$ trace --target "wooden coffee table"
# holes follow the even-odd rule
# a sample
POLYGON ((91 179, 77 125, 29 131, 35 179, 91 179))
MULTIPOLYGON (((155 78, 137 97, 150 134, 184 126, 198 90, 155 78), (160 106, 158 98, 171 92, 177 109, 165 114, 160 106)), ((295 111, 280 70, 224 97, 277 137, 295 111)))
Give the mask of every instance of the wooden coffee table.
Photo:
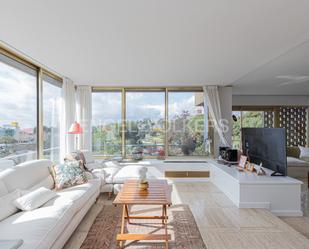
POLYGON ((122 205, 123 207, 121 225, 121 232, 117 235, 117 239, 121 248, 123 248, 124 242, 128 240, 132 241, 135 240, 161 240, 165 241, 166 248, 168 248, 168 242, 171 238, 171 234, 168 234, 167 225, 168 216, 167 215, 167 209, 171 204, 171 189, 166 180, 149 180, 149 186, 148 190, 141 190, 139 187, 139 180, 126 180, 121 190, 116 197, 113 203, 115 205, 122 205), (134 220, 135 219, 147 219, 145 220, 157 219, 161 220, 165 230, 165 234, 135 234, 125 233, 125 225, 126 221, 134 220), (129 205, 158 205, 162 206, 162 216, 130 216, 129 211, 129 205))

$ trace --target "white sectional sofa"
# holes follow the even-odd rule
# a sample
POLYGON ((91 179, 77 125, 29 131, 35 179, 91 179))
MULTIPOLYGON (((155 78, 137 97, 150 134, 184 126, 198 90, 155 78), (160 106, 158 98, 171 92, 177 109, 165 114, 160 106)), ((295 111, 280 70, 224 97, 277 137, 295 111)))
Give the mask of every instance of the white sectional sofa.
MULTIPOLYGON (((90 179, 87 183, 57 191, 57 196, 46 203, 41 207, 31 211, 21 211, 16 213, 1 221, 0 222, 0 240, 17 240, 22 239, 23 243, 19 249, 58 249, 62 248, 77 226, 90 208, 94 203, 100 192, 100 179, 90 179)), ((0 197, 9 193, 17 189, 24 190, 33 190, 42 186, 51 189, 53 188, 53 180, 50 174, 49 168, 53 163, 48 160, 36 160, 21 164, 12 168, 7 169, 0 173, 0 197)))
MULTIPOLYGON (((106 163, 99 162, 92 170, 92 179, 88 179, 87 183, 56 191, 57 196, 46 203, 41 207, 31 211, 20 211, 0 221, 0 249, 1 249, 1 240, 17 240, 22 239, 23 243, 20 249, 61 249, 72 234, 82 219, 94 203, 101 192, 108 192, 110 193, 119 191, 123 183, 127 179, 134 179, 145 178, 147 170, 145 167, 137 165, 121 166, 114 162, 106 163)), ((53 164, 50 160, 36 160, 19 164, 21 165, 7 167, 4 171, 0 172, 0 197, 4 196, 16 190, 34 190, 43 187, 53 190, 54 186, 54 182, 49 169, 53 164)))
POLYGON ((101 179, 101 192, 103 193, 107 192, 111 195, 113 193, 117 193, 121 188, 125 180, 134 179, 147 178, 147 168, 144 166, 135 164, 127 165, 121 165, 116 161, 109 161, 95 160, 92 155, 92 152, 84 150, 79 152, 83 153, 83 158, 86 168, 90 170, 95 177, 101 179))

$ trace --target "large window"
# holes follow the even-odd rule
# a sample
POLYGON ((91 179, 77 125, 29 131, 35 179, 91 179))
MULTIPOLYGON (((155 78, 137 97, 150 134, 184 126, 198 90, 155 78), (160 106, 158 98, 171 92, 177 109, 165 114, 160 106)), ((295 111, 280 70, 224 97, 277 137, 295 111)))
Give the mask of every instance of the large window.
POLYGON ((121 130, 122 110, 121 111, 122 104, 122 98, 121 91, 105 91, 101 92, 93 92, 92 97, 92 141, 93 153, 96 155, 113 156, 122 155, 122 143, 121 130))
POLYGON ((37 71, 9 58, 4 55, 0 54, 0 138, 0 158, 13 159, 16 164, 37 158, 37 75, 37 71))
POLYGON ((265 113, 267 112, 261 111, 233 111, 233 125, 232 140, 233 148, 236 149, 241 149, 241 128, 262 128, 268 126, 265 124, 264 126, 265 113))
POLYGON ((232 138, 233 148, 236 149, 241 149, 241 128, 263 128, 264 126, 264 111, 233 111, 233 131, 232 138))
POLYGON ((168 142, 169 146, 168 151, 171 156, 203 155, 205 154, 204 145, 204 105, 197 105, 196 99, 198 96, 198 92, 169 92, 168 95, 168 142))
POLYGON ((145 156, 155 156, 162 155, 165 149, 164 145, 165 135, 165 91, 160 92, 130 91, 126 93, 126 155, 130 156, 135 153, 141 153, 145 156))
POLYGON ((108 156, 112 156, 119 155, 130 158, 141 157, 164 157, 167 155, 175 156, 200 155, 205 155, 204 142, 204 111, 203 94, 201 90, 177 90, 166 88, 142 89, 121 88, 112 92, 106 90, 96 89, 93 90, 92 102, 93 122, 92 120, 93 138, 93 150, 97 155, 108 156))
POLYGON ((60 162, 60 117, 61 95, 61 89, 62 83, 44 74, 43 79, 43 129, 44 145, 43 152, 44 158, 47 158, 55 162, 60 162))

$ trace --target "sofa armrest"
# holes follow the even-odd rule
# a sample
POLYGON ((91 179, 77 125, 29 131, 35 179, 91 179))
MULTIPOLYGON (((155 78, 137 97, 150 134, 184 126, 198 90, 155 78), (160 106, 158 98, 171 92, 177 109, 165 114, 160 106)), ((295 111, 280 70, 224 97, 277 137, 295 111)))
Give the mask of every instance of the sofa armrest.
POLYGON ((91 163, 86 163, 85 166, 89 171, 93 171, 95 169, 101 169, 103 168, 103 164, 102 164, 98 162, 93 162, 91 163))
POLYGON ((93 169, 92 172, 91 172, 95 179, 96 178, 97 178, 101 180, 101 184, 103 185, 106 184, 105 177, 106 179, 106 171, 105 173, 104 169, 93 169))

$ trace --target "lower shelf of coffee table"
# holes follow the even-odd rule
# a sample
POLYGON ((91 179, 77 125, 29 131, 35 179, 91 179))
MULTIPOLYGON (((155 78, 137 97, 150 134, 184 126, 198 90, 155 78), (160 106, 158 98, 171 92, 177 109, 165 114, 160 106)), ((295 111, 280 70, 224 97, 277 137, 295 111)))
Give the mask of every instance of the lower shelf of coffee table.
POLYGON ((168 235, 162 234, 119 234, 117 235, 117 239, 118 241, 122 241, 143 240, 161 240, 166 241, 171 240, 171 236, 169 233, 168 235))

